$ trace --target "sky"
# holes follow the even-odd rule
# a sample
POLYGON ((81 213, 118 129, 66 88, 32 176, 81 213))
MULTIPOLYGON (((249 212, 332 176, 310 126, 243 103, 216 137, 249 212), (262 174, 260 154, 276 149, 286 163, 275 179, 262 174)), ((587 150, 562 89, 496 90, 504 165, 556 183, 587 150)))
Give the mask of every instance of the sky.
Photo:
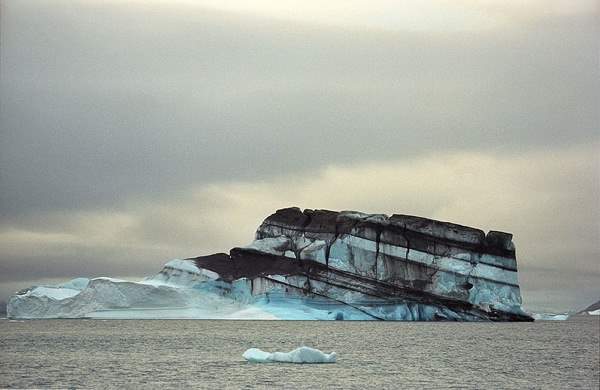
POLYGON ((83 276, 111 276, 138 278, 158 272, 168 259, 207 255, 250 243, 260 222, 278 208, 289 207, 409 214, 514 234, 524 307, 539 311, 580 309, 600 298, 600 24, 597 1, 581 0, 414 0, 246 1, 206 0, 96 1, 0 0, 0 302, 20 288, 83 276))

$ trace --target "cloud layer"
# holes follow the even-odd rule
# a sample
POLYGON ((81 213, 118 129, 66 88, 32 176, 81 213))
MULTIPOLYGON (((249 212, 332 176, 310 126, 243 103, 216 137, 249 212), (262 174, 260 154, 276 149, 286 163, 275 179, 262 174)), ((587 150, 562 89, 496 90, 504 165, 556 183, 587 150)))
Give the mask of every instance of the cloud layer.
POLYGON ((358 0, 344 6, 335 1, 319 11, 309 3, 261 1, 250 11, 240 2, 11 1, 1 2, 0 44, 0 300, 16 282, 84 275, 142 275, 155 270, 167 259, 220 251, 249 242, 258 223, 275 208, 291 206, 415 214, 515 233, 526 299, 539 306, 570 307, 598 297, 598 263, 599 102, 598 27, 596 12, 590 2, 407 2, 404 9, 394 2, 381 1, 373 8, 358 0))

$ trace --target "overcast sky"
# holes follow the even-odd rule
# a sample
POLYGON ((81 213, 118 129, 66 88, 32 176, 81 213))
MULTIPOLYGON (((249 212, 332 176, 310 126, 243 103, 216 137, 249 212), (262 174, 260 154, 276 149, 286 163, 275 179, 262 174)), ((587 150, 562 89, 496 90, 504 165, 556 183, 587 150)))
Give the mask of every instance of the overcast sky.
POLYGON ((54 1, 0 0, 0 301, 16 289, 81 276, 139 277, 157 272, 166 260, 214 253, 249 243, 259 222, 276 209, 289 206, 417 215, 483 228, 513 232, 517 251, 520 284, 526 307, 538 310, 579 309, 600 298, 600 115, 599 17, 596 1, 577 0, 379 1, 223 1, 54 1))

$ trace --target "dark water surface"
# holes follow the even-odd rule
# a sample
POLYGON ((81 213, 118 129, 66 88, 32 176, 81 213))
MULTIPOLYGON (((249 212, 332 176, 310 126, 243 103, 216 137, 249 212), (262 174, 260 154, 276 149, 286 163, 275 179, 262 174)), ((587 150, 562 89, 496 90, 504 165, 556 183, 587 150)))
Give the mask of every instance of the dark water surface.
POLYGON ((503 388, 576 388, 599 389, 600 318, 585 317, 563 322, 508 323, 327 322, 307 321, 231 321, 161 320, 150 321, 46 320, 18 322, 0 319, 0 387, 67 387, 84 388, 130 387, 171 388, 257 388, 273 387, 300 388, 503 388), (272 351, 288 351, 302 345, 338 352, 338 363, 326 365, 246 364, 241 355, 247 348, 254 347, 272 351))

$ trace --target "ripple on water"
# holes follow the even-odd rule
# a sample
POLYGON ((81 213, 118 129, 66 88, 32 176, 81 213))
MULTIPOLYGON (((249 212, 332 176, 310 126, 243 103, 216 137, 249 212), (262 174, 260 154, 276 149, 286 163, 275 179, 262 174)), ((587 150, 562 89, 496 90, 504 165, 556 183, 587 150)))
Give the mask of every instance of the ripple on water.
POLYGON ((330 388, 399 387, 407 388, 440 387, 480 388, 563 388, 570 387, 597 388, 599 381, 600 317, 583 317, 572 321, 524 323, 455 323, 260 321, 161 321, 80 321, 76 320, 0 321, 0 387, 125 387, 146 386, 170 388, 186 387, 237 388, 272 387, 313 388, 317 385, 330 388), (338 363, 326 365, 248 364, 241 356, 246 349, 256 347, 269 351, 288 351, 302 345, 338 353, 338 363))

